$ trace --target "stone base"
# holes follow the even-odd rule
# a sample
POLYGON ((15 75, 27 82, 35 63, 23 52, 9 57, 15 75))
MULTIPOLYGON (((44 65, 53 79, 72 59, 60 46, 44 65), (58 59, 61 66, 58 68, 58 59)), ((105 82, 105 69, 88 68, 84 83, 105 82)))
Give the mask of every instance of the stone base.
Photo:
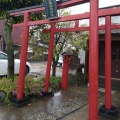
POLYGON ((51 91, 47 91, 49 92, 43 92, 43 96, 54 96, 53 92, 51 91))
POLYGON ((111 109, 107 109, 106 110, 105 105, 104 105, 100 107, 99 110, 99 115, 110 119, 113 120, 115 120, 119 115, 119 113, 116 107, 111 106, 111 109))
POLYGON ((10 101, 12 104, 13 105, 17 107, 20 107, 27 104, 31 102, 29 96, 25 96, 22 100, 21 98, 20 100, 14 97, 12 97, 11 96, 10 101))
POLYGON ((3 102, 6 96, 6 93, 2 91, 0 91, 0 102, 3 102))

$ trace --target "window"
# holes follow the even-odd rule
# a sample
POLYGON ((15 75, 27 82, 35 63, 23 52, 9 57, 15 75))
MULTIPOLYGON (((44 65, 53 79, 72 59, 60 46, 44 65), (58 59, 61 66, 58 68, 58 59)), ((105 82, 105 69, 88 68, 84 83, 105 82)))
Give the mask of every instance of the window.
POLYGON ((117 58, 116 54, 112 54, 112 59, 114 62, 117 58))
POLYGON ((7 59, 7 55, 0 53, 0 59, 7 59))

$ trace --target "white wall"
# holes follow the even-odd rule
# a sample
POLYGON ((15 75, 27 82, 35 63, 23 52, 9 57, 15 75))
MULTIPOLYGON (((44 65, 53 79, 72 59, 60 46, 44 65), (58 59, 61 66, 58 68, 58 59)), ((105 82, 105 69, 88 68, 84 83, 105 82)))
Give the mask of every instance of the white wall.
MULTIPOLYGON (((85 51, 82 49, 80 49, 79 52, 80 64, 84 64, 85 66, 85 51)), ((84 73, 84 68, 82 68, 82 72, 84 73)))

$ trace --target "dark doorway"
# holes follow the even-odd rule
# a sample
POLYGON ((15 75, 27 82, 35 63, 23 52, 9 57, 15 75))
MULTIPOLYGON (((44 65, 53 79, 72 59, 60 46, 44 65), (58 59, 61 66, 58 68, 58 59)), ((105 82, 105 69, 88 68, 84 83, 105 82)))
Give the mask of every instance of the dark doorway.
MULTIPOLYGON (((120 89, 119 87, 120 83, 120 41, 112 41, 112 56, 111 54, 112 58, 111 57, 112 61, 112 67, 111 65, 112 69, 111 68, 112 72, 111 70, 112 78, 112 88, 119 89, 120 89)), ((99 46, 99 84, 100 86, 104 86, 105 74, 105 43, 104 41, 100 41, 99 46)))

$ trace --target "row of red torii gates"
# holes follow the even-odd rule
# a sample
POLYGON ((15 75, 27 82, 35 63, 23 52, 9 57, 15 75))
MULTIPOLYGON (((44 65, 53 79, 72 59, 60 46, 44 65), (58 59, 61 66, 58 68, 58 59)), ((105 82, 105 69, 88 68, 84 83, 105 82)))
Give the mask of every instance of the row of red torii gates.
POLYGON ((27 54, 28 43, 29 31, 29 26, 31 26, 43 24, 51 24, 51 29, 47 30, 46 31, 46 32, 50 32, 50 38, 49 47, 48 60, 46 73, 45 88, 46 92, 48 92, 49 87, 50 71, 52 59, 52 55, 54 42, 54 34, 57 32, 64 32, 85 31, 90 31, 89 42, 89 120, 98 120, 98 50, 99 46, 98 31, 101 30, 105 30, 105 106, 102 108, 115 113, 113 116, 114 118, 118 113, 117 109, 112 106, 111 103, 111 30, 114 29, 120 29, 120 25, 117 25, 111 24, 111 16, 118 15, 120 14, 120 8, 118 7, 114 8, 102 9, 98 9, 99 1, 97 0, 71 0, 61 3, 60 2, 57 6, 58 9, 64 8, 76 5, 85 3, 90 2, 90 12, 85 13, 81 14, 67 16, 63 17, 59 17, 58 19, 50 21, 48 20, 43 20, 31 21, 30 18, 30 14, 32 13, 39 12, 43 12, 45 8, 43 7, 25 10, 19 10, 11 11, 10 14, 11 16, 24 15, 24 23, 14 24, 13 27, 23 27, 22 40, 21 54, 20 61, 21 59, 20 68, 18 82, 17 100, 23 99, 24 90, 25 70, 27 54), (75 21, 75 24, 74 28, 65 28, 59 29, 55 27, 56 23, 59 22, 64 22, 66 21, 75 21), (88 27, 79 27, 79 20, 83 20, 81 19, 90 19, 90 26, 88 27), (105 25, 99 26, 98 23, 98 18, 100 17, 105 17, 105 25))

